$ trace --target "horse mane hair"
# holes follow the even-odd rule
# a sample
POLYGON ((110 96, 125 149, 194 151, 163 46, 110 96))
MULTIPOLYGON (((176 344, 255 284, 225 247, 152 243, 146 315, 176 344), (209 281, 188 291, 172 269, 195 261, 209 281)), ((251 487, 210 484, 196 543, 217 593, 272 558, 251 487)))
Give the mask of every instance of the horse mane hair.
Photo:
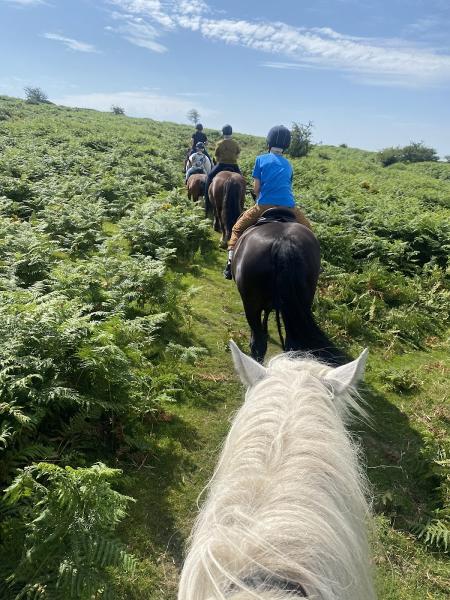
POLYGON ((366 530, 370 515, 367 483, 361 464, 359 447, 346 428, 352 416, 367 417, 356 390, 336 394, 323 378, 332 368, 306 356, 300 359, 289 354, 283 354, 270 361, 266 376, 247 391, 245 400, 235 417, 213 476, 207 487, 208 495, 192 531, 189 550, 181 576, 178 600, 295 600, 302 595, 269 586, 271 577, 302 586, 309 600, 375 600, 366 530))

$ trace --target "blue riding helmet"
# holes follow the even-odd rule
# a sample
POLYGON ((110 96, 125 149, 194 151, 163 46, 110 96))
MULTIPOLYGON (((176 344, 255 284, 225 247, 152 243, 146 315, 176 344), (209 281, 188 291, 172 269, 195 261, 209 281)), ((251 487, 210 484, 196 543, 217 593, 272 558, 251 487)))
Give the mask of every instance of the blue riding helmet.
POLYGON ((198 142, 195 146, 196 149, 199 150, 205 150, 205 144, 202 142, 198 142))
POLYGON ((231 125, 227 124, 228 125, 223 126, 222 130, 222 134, 225 135, 232 135, 232 129, 231 125))
POLYGON ((291 140, 291 133, 288 128, 282 125, 271 127, 266 139, 269 149, 273 147, 280 148, 284 150, 288 148, 290 144, 291 140))
POLYGON ((195 128, 197 129, 195 130, 202 131, 203 129, 203 125, 201 123, 197 123, 199 124, 196 124, 195 128))

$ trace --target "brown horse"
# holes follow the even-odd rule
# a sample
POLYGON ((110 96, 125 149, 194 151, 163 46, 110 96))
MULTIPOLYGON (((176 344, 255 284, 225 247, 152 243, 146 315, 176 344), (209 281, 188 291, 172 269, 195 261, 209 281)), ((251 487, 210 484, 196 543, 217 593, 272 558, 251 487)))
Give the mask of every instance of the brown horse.
POLYGON ((190 200, 192 198, 194 202, 198 201, 199 197, 204 196, 206 178, 206 174, 192 174, 189 178, 186 184, 187 188, 188 199, 190 200))
POLYGON ((215 176, 208 190, 209 202, 205 207, 206 213, 208 215, 214 214, 214 229, 222 233, 220 246, 226 248, 231 235, 232 228, 243 211, 246 189, 246 182, 244 177, 240 174, 229 171, 222 171, 215 176))

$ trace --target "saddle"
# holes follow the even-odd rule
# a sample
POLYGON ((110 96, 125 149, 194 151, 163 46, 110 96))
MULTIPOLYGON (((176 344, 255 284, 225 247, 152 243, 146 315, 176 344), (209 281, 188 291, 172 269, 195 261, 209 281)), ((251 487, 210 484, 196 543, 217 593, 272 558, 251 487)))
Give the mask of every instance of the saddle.
POLYGON ((190 176, 191 176, 195 174, 205 174, 205 172, 202 168, 198 167, 194 167, 190 174, 190 176))
POLYGON ((291 222, 296 222, 296 218, 294 214, 291 210, 281 207, 277 207, 268 209, 261 215, 255 225, 257 226, 273 222, 280 222, 284 223, 291 222))

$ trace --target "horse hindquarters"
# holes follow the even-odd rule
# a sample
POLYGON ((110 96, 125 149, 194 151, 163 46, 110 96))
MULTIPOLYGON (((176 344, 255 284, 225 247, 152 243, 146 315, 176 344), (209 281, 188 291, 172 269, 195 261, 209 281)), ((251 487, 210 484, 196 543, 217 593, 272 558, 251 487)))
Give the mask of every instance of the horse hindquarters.
POLYGON ((244 195, 241 183, 233 177, 231 177, 225 182, 224 186, 223 203, 220 218, 220 223, 222 231, 222 243, 225 247, 231 236, 232 229, 241 214, 243 207, 243 201, 244 195))

